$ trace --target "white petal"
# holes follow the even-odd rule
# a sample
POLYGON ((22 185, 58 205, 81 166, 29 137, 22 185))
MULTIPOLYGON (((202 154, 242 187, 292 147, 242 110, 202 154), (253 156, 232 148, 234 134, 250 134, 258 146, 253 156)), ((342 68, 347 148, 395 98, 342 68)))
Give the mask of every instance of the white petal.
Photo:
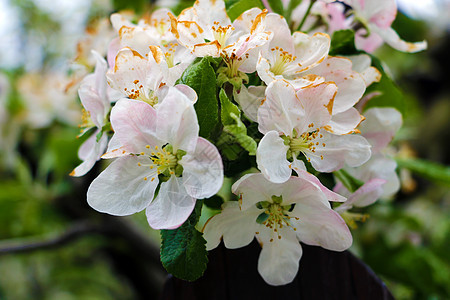
POLYGON ((253 173, 251 174, 246 174, 233 184, 232 189, 233 193, 240 196, 240 204, 242 210, 246 210, 253 206, 257 203, 263 201, 272 201, 272 195, 280 196, 283 191, 282 185, 271 182, 266 179, 263 174, 259 173, 253 173))
POLYGON ((314 142, 318 141, 319 145, 315 146, 315 151, 313 152, 309 150, 305 151, 306 155, 310 160, 312 165, 317 171, 324 172, 331 172, 339 169, 346 165, 354 167, 359 166, 366 162, 370 157, 371 154, 370 145, 365 138, 359 135, 351 134, 338 136, 322 131, 323 138, 317 138, 314 142))
POLYGON ((140 98, 148 96, 148 90, 146 85, 148 72, 150 71, 147 59, 146 59, 136 51, 129 48, 125 48, 120 50, 116 57, 114 69, 107 72, 107 76, 108 82, 112 88, 117 90, 124 94, 124 95, 133 99, 140 98), (142 85, 142 88, 138 88, 142 85))
POLYGON ((375 82, 379 82, 381 79, 382 74, 374 67, 371 66, 371 60, 370 56, 363 54, 359 54, 361 55, 355 55, 346 57, 349 58, 352 62, 352 67, 355 71, 360 73, 364 80, 367 88, 369 86, 375 82))
POLYGON ((391 28, 381 29, 375 26, 370 26, 369 29, 380 35, 383 40, 388 44, 395 49, 400 51, 412 53, 422 51, 427 49, 427 42, 425 41, 413 43, 407 42, 401 39, 394 29, 391 28))
POLYGON ((88 204, 97 211, 108 213, 108 214, 120 216, 133 214, 142 210, 152 201, 156 187, 158 183, 158 179, 155 172, 151 173, 147 167, 140 167, 137 163, 148 163, 149 158, 132 156, 126 157, 118 158, 107 167, 91 184, 88 190, 87 197, 88 204), (151 178, 155 178, 152 182, 151 178))
POLYGON ((182 225, 190 215, 195 206, 195 199, 187 194, 186 190, 183 185, 181 179, 172 175, 168 181, 162 183, 158 194, 154 201, 149 204, 146 210, 147 221, 153 229, 173 229, 182 225))
POLYGON ((333 108, 334 99, 338 89, 334 83, 330 82, 325 82, 318 85, 298 90, 296 94, 298 98, 303 105, 305 113, 303 118, 298 119, 296 128, 299 134, 310 131, 312 129, 319 128, 326 125, 330 122, 333 108))
POLYGON ((264 230, 262 234, 259 236, 262 243, 262 250, 259 257, 258 264, 258 271, 263 278, 268 284, 277 286, 287 284, 293 281, 298 271, 299 263, 302 253, 302 248, 294 232, 288 228, 284 227, 279 230, 279 232, 281 239, 274 235, 272 230, 264 230), (269 242, 272 238, 273 242, 269 242))
POLYGON ((304 110, 301 103, 297 97, 294 88, 287 82, 283 80, 275 80, 266 88, 266 101, 259 107, 257 117, 259 125, 259 131, 264 134, 272 130, 275 130, 280 133, 288 136, 292 136, 292 131, 300 121, 300 120, 304 115, 304 110))
POLYGON ((286 158, 286 154, 289 149, 289 146, 285 145, 283 140, 276 131, 269 131, 261 140, 258 146, 256 157, 258 167, 267 179, 276 183, 281 183, 287 181, 291 175, 290 165, 286 158))
POLYGON ((234 201, 224 202, 222 206, 222 212, 208 220, 203 230, 203 236, 207 242, 206 247, 209 250, 216 248, 219 244, 222 237, 227 248, 232 249, 243 247, 249 244, 253 239, 257 230, 260 225, 256 223, 256 219, 262 211, 255 207, 245 210, 241 210, 238 202, 234 201))
POLYGON ((106 149, 108 141, 108 138, 106 134, 103 134, 99 141, 100 142, 96 142, 98 130, 94 134, 81 145, 78 153, 79 157, 84 161, 80 165, 75 168, 71 174, 71 175, 76 177, 85 175, 91 169, 104 153, 106 149))
POLYGON ((397 131, 398 131, 402 124, 402 116, 400 112, 393 108, 372 108, 363 113, 367 119, 361 124, 360 129, 364 137, 369 141, 373 148, 373 152, 378 152, 389 144, 392 139, 397 131))
POLYGON ((262 103, 265 98, 265 94, 266 86, 249 86, 248 89, 243 84, 239 91, 234 90, 233 92, 234 98, 240 106, 242 110, 248 118, 252 121, 257 122, 257 112, 262 103))
POLYGON ((297 202, 291 215, 300 219, 297 221, 292 221, 296 229, 297 235, 300 241, 310 245, 320 246, 326 249, 337 251, 342 251, 348 249, 352 243, 352 236, 345 222, 337 212, 333 211, 330 207, 319 201, 311 197, 312 198, 304 198, 302 202, 297 202))
POLYGON ((186 154, 178 163, 183 166, 182 182, 188 194, 197 199, 201 199, 210 197, 217 193, 223 184, 223 166, 221 157, 216 147, 204 138, 198 138, 196 146, 195 152, 186 154))
POLYGON ((359 125, 364 119, 360 114, 357 109, 352 107, 347 110, 333 115, 331 120, 328 124, 327 130, 334 133, 339 135, 348 134, 354 132, 359 125))
POLYGON ((294 40, 295 48, 295 54, 298 58, 301 68, 298 73, 305 71, 321 63, 327 56, 329 51, 330 45, 330 38, 327 34, 323 33, 316 33, 311 37, 304 33, 300 32, 294 32, 293 36, 294 40))
POLYGON ((195 151, 199 131, 199 127, 195 110, 191 99, 176 88, 170 88, 166 96, 157 109, 157 118, 156 133, 160 139, 168 142, 172 145, 175 153, 179 148, 189 153, 195 151))

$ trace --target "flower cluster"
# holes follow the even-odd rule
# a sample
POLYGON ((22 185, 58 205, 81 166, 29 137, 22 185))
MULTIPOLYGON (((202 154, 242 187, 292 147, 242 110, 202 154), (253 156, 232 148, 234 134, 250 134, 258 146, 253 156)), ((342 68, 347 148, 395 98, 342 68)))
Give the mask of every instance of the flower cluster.
POLYGON ((256 238, 262 247, 258 265, 259 273, 268 284, 277 285, 289 283, 296 277, 302 252, 300 242, 342 252, 352 245, 352 237, 346 222, 351 225, 357 217, 350 209, 368 205, 382 197, 392 195, 398 188, 395 162, 382 152, 401 125, 401 114, 393 108, 373 108, 363 112, 363 105, 358 105, 368 86, 381 79, 382 73, 372 66, 369 55, 332 56, 330 34, 341 29, 355 29, 357 48, 372 51, 381 39, 397 49, 410 52, 425 49, 425 43, 413 44, 402 41, 390 27, 396 12, 395 1, 344 1, 351 9, 344 9, 343 2, 323 1, 304 1, 297 7, 284 3, 284 16, 258 7, 243 12, 232 21, 222 0, 199 0, 176 16, 167 9, 160 9, 135 24, 120 14, 112 14, 111 21, 117 35, 108 45, 106 59, 96 52, 91 52, 96 61, 95 72, 85 77, 78 91, 84 108, 82 134, 91 134, 78 151, 83 162, 71 173, 75 176, 85 175, 100 158, 115 159, 91 184, 87 196, 88 204, 98 211, 120 216, 133 214, 145 209, 149 225, 155 229, 176 229, 183 225, 193 212, 198 199, 208 199, 220 192, 225 201, 204 226, 203 235, 208 250, 216 248, 222 239, 227 248, 244 247, 256 238), (334 172, 336 177, 334 191, 323 185, 317 176, 334 172), (230 192, 223 185, 224 175, 235 180, 230 192))

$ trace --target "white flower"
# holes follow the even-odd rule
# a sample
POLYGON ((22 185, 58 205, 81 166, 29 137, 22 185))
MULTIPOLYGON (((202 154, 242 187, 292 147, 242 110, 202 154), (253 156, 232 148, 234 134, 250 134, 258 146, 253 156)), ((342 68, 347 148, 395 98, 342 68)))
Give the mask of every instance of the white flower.
POLYGON ((276 80, 269 85, 266 91, 266 99, 258 110, 259 131, 265 134, 258 145, 257 154, 258 167, 269 180, 280 183, 286 181, 291 175, 292 164, 287 158, 294 160, 302 152, 315 169, 321 172, 329 172, 341 169, 344 165, 359 166, 368 160, 371 154, 368 142, 361 136, 353 134, 343 135, 337 135, 327 132, 327 127, 330 122, 334 99, 337 89, 334 83, 324 83, 295 91, 294 87, 284 80, 276 80))
POLYGON ((95 72, 86 76, 83 80, 78 91, 81 102, 85 110, 83 116, 83 122, 82 126, 85 133, 92 128, 96 128, 95 132, 79 147, 78 156, 83 162, 71 172, 70 176, 83 176, 89 171, 105 152, 108 141, 107 135, 102 133, 102 129, 106 122, 107 115, 111 108, 111 102, 117 100, 119 95, 107 85, 106 74, 108 67, 104 58, 93 50, 92 53, 96 60, 95 72), (100 134, 99 138, 96 136, 100 134))
POLYGON ((88 203, 96 210, 114 215, 129 215, 145 209, 150 226, 156 229, 169 229, 178 227, 189 217, 195 205, 195 200, 210 197, 220 189, 223 179, 223 168, 220 154, 213 144, 198 136, 199 127, 196 114, 191 99, 176 88, 168 88, 163 102, 155 109, 145 102, 126 99, 119 100, 111 111, 111 123, 115 132, 104 158, 118 157, 93 181, 88 191, 88 203), (159 193, 155 197, 155 190, 160 184, 159 193))
POLYGON ((302 252, 302 248, 299 241, 311 245, 320 246, 329 250, 342 251, 350 247, 352 243, 352 236, 344 221, 337 213, 332 210, 326 197, 317 186, 302 178, 292 177, 284 183, 278 184, 270 182, 261 174, 247 174, 235 183, 232 188, 233 192, 240 196, 239 203, 233 201, 224 203, 222 212, 208 221, 204 229, 204 237, 207 242, 207 249, 210 250, 218 246, 222 237, 226 247, 232 249, 246 246, 256 237, 262 248, 258 262, 258 271, 267 283, 273 285, 281 285, 289 283, 294 279, 297 273, 302 252))

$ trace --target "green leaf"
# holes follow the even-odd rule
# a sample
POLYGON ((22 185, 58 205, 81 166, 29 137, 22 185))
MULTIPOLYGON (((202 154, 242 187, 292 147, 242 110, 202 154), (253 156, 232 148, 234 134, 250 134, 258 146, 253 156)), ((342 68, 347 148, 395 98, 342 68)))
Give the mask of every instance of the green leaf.
POLYGON ((281 0, 268 0, 268 2, 272 11, 281 15, 284 15, 284 9, 283 4, 281 0))
POLYGON ((244 12, 252 8, 257 7, 264 9, 264 5, 262 4, 261 0, 240 0, 232 5, 227 9, 227 13, 232 22, 244 12))
POLYGON ((340 169, 340 170, 333 172, 333 173, 339 181, 341 181, 344 186, 352 193, 353 193, 363 185, 365 183, 357 179, 351 175, 346 171, 344 169, 340 169))
POLYGON ((209 138, 216 125, 218 122, 218 104, 216 96, 216 77, 215 72, 210 63, 210 58, 205 57, 188 67, 183 73, 181 77, 181 83, 188 85, 196 91, 198 99, 194 106, 196 111, 200 129, 199 135, 205 138, 209 138))
POLYGON ((372 60, 372 64, 381 72, 382 76, 380 82, 372 84, 366 91, 367 94, 374 92, 380 92, 380 95, 376 96, 369 101, 367 103, 364 107, 364 111, 365 110, 372 107, 394 107, 404 115, 406 107, 405 101, 405 97, 401 91, 390 77, 384 70, 382 65, 379 59, 371 55, 372 60))
POLYGON ((237 123, 235 121, 231 116, 232 113, 237 116, 240 116, 240 111, 238 107, 229 100, 231 99, 228 98, 224 89, 221 89, 219 96, 221 104, 221 120, 223 125, 233 125, 237 123))
POLYGON ((329 55, 351 55, 355 54, 360 53, 355 47, 355 43, 354 41, 355 35, 354 31, 350 29, 340 30, 334 32, 331 39, 331 43, 329 55))
POLYGON ((206 242, 202 235, 195 227, 201 215, 202 201, 198 199, 196 205, 192 214, 181 227, 171 230, 161 230, 161 236, 162 240, 161 249, 161 262, 168 272, 181 279, 190 281, 194 281, 202 276, 206 268, 208 261, 206 247, 206 242))
POLYGON ((446 166, 433 162, 415 158, 395 158, 396 161, 399 167, 408 169, 414 173, 418 175, 428 179, 434 182, 439 182, 450 186, 450 167, 446 166))
POLYGON ((229 115, 235 120, 236 124, 237 125, 228 125, 224 126, 223 131, 233 136, 239 145, 243 148, 249 152, 249 155, 256 155, 257 144, 254 139, 248 136, 247 133, 247 129, 238 116, 236 116, 233 112, 229 115))

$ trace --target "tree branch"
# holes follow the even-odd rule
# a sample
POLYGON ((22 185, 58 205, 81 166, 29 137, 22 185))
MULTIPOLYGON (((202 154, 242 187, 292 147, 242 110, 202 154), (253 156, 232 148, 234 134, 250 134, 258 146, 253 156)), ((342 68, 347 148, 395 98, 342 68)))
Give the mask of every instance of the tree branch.
POLYGON ((59 247, 74 241, 82 237, 90 234, 101 233, 102 229, 97 225, 91 223, 91 222, 84 221, 76 223, 70 227, 63 233, 60 235, 48 238, 37 237, 0 241, 0 256, 8 254, 31 252, 32 251, 47 249, 59 247))

